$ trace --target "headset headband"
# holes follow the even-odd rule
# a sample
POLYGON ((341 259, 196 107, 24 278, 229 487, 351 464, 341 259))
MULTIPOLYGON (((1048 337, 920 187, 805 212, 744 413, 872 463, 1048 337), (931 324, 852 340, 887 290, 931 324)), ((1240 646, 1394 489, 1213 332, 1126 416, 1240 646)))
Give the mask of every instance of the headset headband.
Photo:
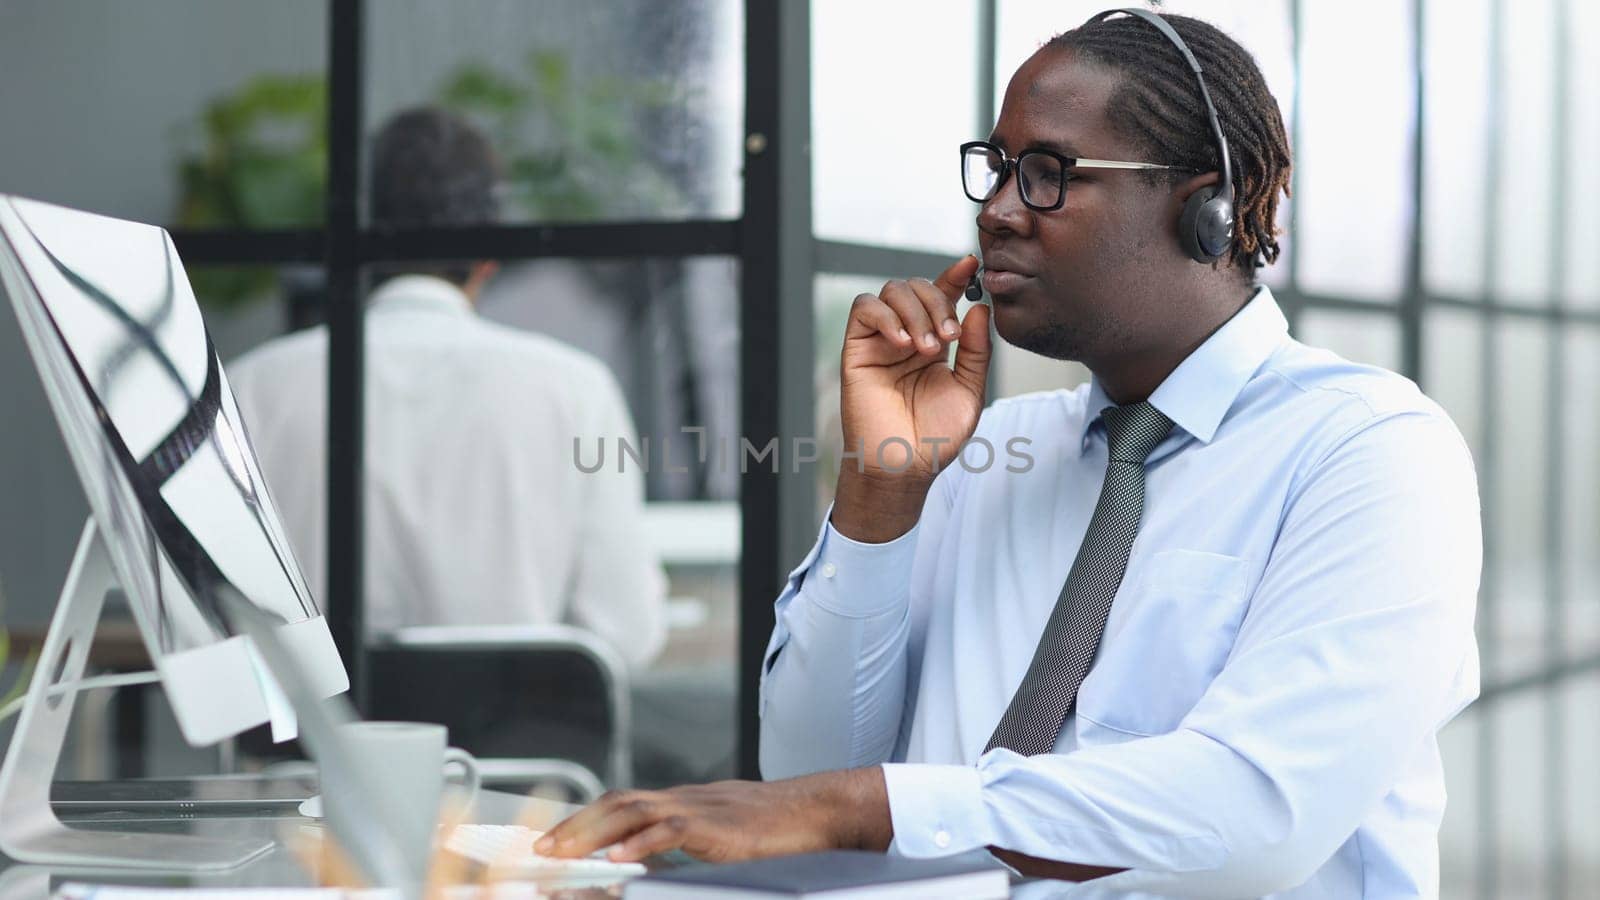
POLYGON ((1139 18, 1151 24, 1165 36, 1167 40, 1177 48, 1195 75, 1220 155, 1220 182, 1215 196, 1224 197, 1231 205, 1233 198, 1230 152, 1218 118, 1216 110, 1205 83, 1201 65, 1172 25, 1159 15, 1141 8, 1124 8, 1107 10, 1097 14, 1084 24, 1090 24, 1098 22, 1120 13, 1139 18))

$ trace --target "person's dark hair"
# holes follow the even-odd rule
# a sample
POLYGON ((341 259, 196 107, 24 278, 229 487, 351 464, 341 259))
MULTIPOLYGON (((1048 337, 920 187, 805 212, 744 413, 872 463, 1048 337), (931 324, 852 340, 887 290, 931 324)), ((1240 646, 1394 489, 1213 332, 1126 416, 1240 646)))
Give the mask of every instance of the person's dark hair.
MULTIPOLYGON (((384 125, 373 142, 369 204, 371 222, 375 228, 456 227, 493 224, 499 217, 498 186, 501 172, 499 161, 487 138, 463 117, 438 108, 422 107, 399 112, 384 125)), ((436 275, 461 286, 470 278, 471 264, 463 262, 433 264, 410 264, 395 270, 436 275)))
MULTIPOLYGON (((1290 192, 1291 152, 1280 110, 1251 54, 1226 34, 1201 19, 1162 13, 1199 61, 1229 147, 1235 186, 1235 235, 1230 255, 1232 265, 1252 276, 1255 268, 1275 261, 1279 253, 1275 220, 1280 193, 1286 197, 1290 192)), ((1119 16, 1086 24, 1056 36, 1045 46, 1070 50, 1082 58, 1116 70, 1126 77, 1108 102, 1107 115, 1114 130, 1135 142, 1150 161, 1207 171, 1219 171, 1221 162, 1195 75, 1174 45, 1149 23, 1130 16, 1119 16)))

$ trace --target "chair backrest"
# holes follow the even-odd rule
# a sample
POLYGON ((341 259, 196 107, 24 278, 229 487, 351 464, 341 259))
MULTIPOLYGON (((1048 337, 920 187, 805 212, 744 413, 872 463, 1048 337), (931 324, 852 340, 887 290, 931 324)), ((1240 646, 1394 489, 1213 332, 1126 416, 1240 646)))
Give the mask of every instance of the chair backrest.
POLYGON ((610 788, 627 787, 632 783, 631 720, 627 671, 618 654, 589 633, 569 626, 505 626, 427 627, 400 629, 378 638, 369 646, 369 718, 440 722, 448 727, 451 742, 482 759, 566 759, 603 773, 610 788))

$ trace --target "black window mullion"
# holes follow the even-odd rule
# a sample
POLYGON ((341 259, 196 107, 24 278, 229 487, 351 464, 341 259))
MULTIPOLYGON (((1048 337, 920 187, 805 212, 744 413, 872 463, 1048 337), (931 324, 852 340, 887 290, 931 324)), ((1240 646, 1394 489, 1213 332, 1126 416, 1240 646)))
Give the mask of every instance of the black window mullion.
POLYGON ((772 605, 788 565, 801 558, 814 537, 814 493, 810 478, 788 466, 791 439, 813 431, 812 375, 813 337, 810 127, 810 13, 808 0, 746 0, 744 212, 741 224, 741 310, 740 433, 759 449, 772 439, 779 440, 779 473, 762 464, 752 464, 740 474, 741 537, 737 705, 738 736, 737 767, 741 777, 759 777, 758 687, 764 652, 774 622, 772 605))
POLYGON ((1446 295, 1431 295, 1426 299, 1430 305, 1447 306, 1513 319, 1536 319, 1547 320, 1559 326, 1574 325, 1600 326, 1600 309, 1580 308, 1569 305, 1504 303, 1491 298, 1472 299, 1446 295))
MULTIPOLYGON (((979 4, 978 41, 978 63, 977 82, 978 86, 976 136, 985 136, 992 130, 997 118, 995 99, 997 82, 998 0, 982 0, 979 4)), ((986 404, 997 398, 1005 364, 999 354, 991 354, 989 371, 986 380, 986 404)))
POLYGON ((1426 109, 1425 49, 1426 43, 1424 0, 1412 0, 1410 7, 1412 30, 1412 101, 1414 125, 1411 144, 1411 218, 1407 249, 1404 293, 1400 300, 1401 363, 1404 374, 1421 384, 1424 364, 1422 326, 1425 311, 1426 295, 1422 286, 1425 227, 1424 201, 1426 109))
MULTIPOLYGON (((355 229, 355 256, 361 264, 406 261, 491 258, 502 261, 551 257, 620 259, 734 255, 740 250, 739 220, 673 220, 543 224, 537 223, 458 228, 426 228, 401 230, 355 229)), ((324 228, 271 230, 232 230, 178 229, 169 231, 183 261, 191 265, 326 263, 330 232, 324 228)))
POLYGON ((238 230, 173 229, 169 233, 185 265, 317 263, 324 262, 326 238, 322 229, 238 230))
POLYGON ((1586 654, 1569 657, 1548 666, 1484 686, 1477 702, 1497 705, 1506 699, 1537 690, 1547 691, 1566 682, 1600 673, 1600 652, 1591 652, 1586 654))
POLYGON ((737 220, 693 220, 478 226, 480 227, 365 230, 359 234, 355 253, 365 263, 417 260, 480 259, 510 260, 557 256, 567 258, 630 258, 670 256, 733 255, 740 249, 740 226, 737 220))
POLYGON ((814 270, 833 274, 891 278, 901 278, 916 275, 932 278, 956 260, 954 255, 921 250, 905 249, 839 241, 817 240, 813 242, 814 270))
MULTIPOLYGON (((1296 155, 1302 150, 1304 133, 1303 124, 1303 13, 1300 0, 1289 0, 1290 14, 1291 63, 1294 75, 1292 88, 1290 133, 1291 155, 1296 155)), ((1300 261, 1303 251, 1298 228, 1300 220, 1299 210, 1300 201, 1294 198, 1300 197, 1301 166, 1292 164, 1290 175, 1291 187, 1288 230, 1290 245, 1287 262, 1288 268, 1287 284, 1290 291, 1298 291, 1300 287, 1300 261)), ((1296 317, 1291 317, 1291 326, 1297 324, 1296 317)))
POLYGON ((365 680, 363 552, 364 434, 363 405, 364 347, 358 213, 362 119, 363 0, 329 0, 328 182, 325 245, 328 303, 327 596, 324 600, 330 631, 350 674, 351 694, 358 708, 365 709, 365 680))

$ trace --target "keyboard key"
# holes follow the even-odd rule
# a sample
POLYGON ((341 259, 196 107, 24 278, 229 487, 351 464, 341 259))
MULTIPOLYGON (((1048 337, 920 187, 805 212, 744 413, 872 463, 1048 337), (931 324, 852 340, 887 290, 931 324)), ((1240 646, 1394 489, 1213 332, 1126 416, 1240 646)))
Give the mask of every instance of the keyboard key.
POLYGON ((498 876, 536 880, 581 880, 587 883, 618 881, 644 874, 646 870, 642 864, 613 862, 598 855, 579 859, 553 858, 534 853, 533 844, 543 832, 520 826, 470 824, 457 826, 443 844, 445 850, 488 867, 498 876))

